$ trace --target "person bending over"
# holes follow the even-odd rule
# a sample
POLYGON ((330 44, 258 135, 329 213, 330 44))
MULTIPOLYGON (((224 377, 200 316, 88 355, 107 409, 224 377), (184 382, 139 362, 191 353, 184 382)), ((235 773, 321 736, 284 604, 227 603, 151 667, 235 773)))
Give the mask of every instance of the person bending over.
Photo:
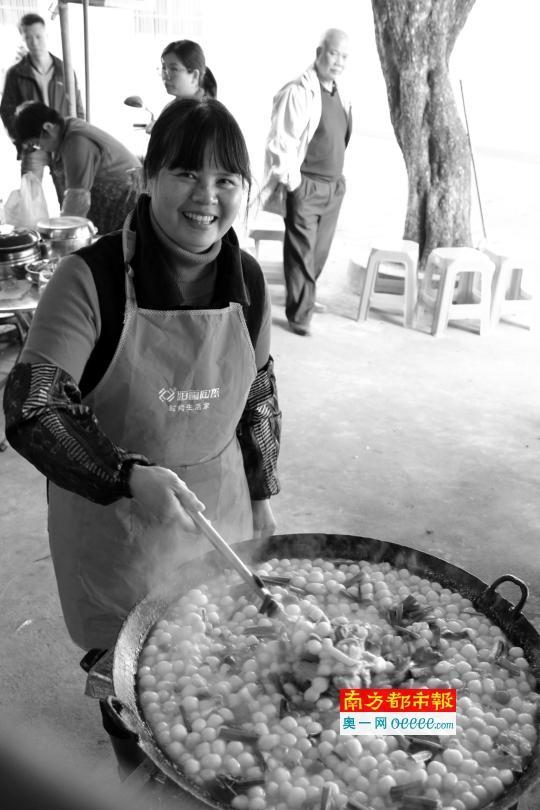
POLYGON ((105 131, 84 121, 73 118, 65 118, 55 110, 39 102, 29 102, 20 107, 15 118, 15 129, 18 138, 27 148, 47 152, 51 157, 51 169, 57 188, 62 188, 61 205, 61 215, 88 217, 97 228, 100 235, 121 228, 125 218, 134 206, 141 188, 141 162, 121 142, 105 131))

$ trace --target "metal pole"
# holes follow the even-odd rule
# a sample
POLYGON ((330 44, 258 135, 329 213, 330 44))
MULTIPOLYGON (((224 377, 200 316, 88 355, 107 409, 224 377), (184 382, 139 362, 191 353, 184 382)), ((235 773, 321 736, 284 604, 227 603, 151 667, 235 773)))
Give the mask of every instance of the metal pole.
POLYGON ((88 16, 89 0, 83 0, 83 15, 84 37, 84 49, 85 71, 85 100, 86 120, 90 123, 90 74, 89 51, 89 35, 88 16))
POLYGON ((61 0, 58 6, 60 21, 64 70, 64 77, 67 84, 68 97, 70 116, 76 117, 76 101, 75 82, 71 56, 69 33, 69 21, 68 4, 65 0, 61 0))
POLYGON ((468 141, 469 149, 473 171, 480 214, 482 228, 484 239, 487 239, 486 231, 481 200, 480 196, 478 180, 470 135, 463 88, 463 84, 460 79, 460 85, 466 130, 468 141))

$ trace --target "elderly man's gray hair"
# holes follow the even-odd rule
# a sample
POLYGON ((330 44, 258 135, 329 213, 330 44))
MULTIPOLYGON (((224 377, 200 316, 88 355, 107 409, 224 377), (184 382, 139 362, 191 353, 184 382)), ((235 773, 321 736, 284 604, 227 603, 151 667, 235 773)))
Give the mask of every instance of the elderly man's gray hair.
POLYGON ((348 34, 340 29, 334 28, 330 28, 325 31, 322 36, 319 43, 319 47, 321 47, 326 44, 326 45, 333 40, 348 39, 348 34))

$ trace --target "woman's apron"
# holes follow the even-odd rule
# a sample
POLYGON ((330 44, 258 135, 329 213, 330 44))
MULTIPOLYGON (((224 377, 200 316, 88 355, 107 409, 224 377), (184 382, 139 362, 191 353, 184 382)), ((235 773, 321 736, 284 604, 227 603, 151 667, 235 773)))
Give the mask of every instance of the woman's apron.
MULTIPOLYGON (((126 262, 126 306, 124 328, 113 360, 101 382, 83 402, 93 410, 103 431, 115 444, 129 451, 146 455, 152 462, 174 470, 206 505, 206 515, 224 536, 235 542, 253 537, 251 504, 236 432, 256 370, 255 356, 240 304, 234 303, 223 309, 158 311, 137 308, 131 268, 126 262)), ((183 531, 177 522, 165 527, 152 522, 134 499, 125 498, 105 507, 51 484, 49 491, 49 531, 51 550, 63 612, 72 639, 83 649, 111 647, 124 620, 137 601, 168 578, 177 565, 205 553, 211 546, 199 535, 183 531)))

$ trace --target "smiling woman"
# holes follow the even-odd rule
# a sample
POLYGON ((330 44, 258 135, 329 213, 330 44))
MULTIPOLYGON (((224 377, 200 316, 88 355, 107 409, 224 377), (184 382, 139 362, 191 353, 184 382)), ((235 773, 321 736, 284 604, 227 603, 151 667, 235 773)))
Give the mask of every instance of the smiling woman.
POLYGON ((251 180, 248 151, 239 126, 223 105, 213 99, 202 103, 194 99, 173 102, 165 109, 153 128, 144 165, 146 181, 151 198, 151 213, 166 235, 181 246, 196 253, 206 250, 231 227, 238 213, 245 188, 249 199, 251 180))
MULTIPOLYGON (((232 224, 238 212, 244 188, 249 191, 251 180, 245 140, 235 120, 219 101, 175 100, 159 117, 152 133, 145 165, 149 193, 142 194, 121 231, 104 236, 93 245, 63 259, 42 295, 24 350, 7 383, 5 397, 6 435, 11 444, 49 478, 49 539, 64 616, 71 638, 83 649, 111 647, 126 615, 148 590, 182 562, 207 550, 197 535, 191 514, 203 508, 218 531, 239 541, 274 532, 275 524, 269 498, 279 491, 276 468, 280 433, 280 417, 270 347, 271 305, 261 269, 253 257, 241 251, 232 224)), ((106 720, 106 727, 114 736, 114 724, 106 720)))
POLYGON ((88 217, 97 228, 100 234, 107 233, 120 227, 137 199, 141 165, 139 159, 128 150, 123 144, 107 132, 84 121, 69 117, 65 118, 54 109, 36 100, 20 106, 16 114, 15 125, 18 140, 28 149, 37 149, 50 153, 50 167, 56 187, 60 191, 61 215, 88 217))

